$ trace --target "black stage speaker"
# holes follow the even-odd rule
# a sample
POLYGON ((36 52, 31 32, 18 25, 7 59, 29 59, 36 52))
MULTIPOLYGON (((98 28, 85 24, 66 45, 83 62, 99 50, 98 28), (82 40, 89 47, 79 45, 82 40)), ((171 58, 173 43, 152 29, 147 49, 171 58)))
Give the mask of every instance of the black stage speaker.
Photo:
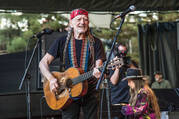
MULTIPOLYGON (((0 94, 3 93, 3 94, 8 93, 18 92, 19 90, 19 86, 22 80, 23 74, 24 76, 25 68, 25 61, 27 65, 30 57, 32 53, 32 49, 31 51, 25 52, 21 52, 8 54, 0 55, 0 90, 0 94), (26 62, 25 60, 25 56, 27 56, 26 62)), ((37 68, 38 70, 37 63, 37 52, 35 52, 34 57, 32 61, 28 72, 31 76, 30 81, 30 89, 34 91, 36 90, 37 74, 37 68)), ((25 91, 26 80, 24 80, 21 91, 25 91)))

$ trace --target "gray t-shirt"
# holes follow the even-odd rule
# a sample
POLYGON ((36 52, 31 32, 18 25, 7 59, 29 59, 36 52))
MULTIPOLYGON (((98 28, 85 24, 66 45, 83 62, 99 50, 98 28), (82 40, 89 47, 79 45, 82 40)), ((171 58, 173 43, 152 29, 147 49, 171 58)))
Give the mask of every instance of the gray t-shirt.
POLYGON ((160 81, 160 83, 156 81, 152 83, 151 88, 156 89, 166 89, 171 88, 171 86, 168 80, 163 79, 161 83, 160 81))

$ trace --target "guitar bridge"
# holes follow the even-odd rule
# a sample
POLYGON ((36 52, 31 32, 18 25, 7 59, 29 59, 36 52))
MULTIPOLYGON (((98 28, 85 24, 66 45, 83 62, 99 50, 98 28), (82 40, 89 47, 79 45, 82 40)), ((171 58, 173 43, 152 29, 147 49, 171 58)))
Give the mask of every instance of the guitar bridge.
POLYGON ((67 94, 67 89, 63 89, 63 90, 60 91, 62 92, 58 92, 57 94, 55 94, 57 100, 67 96, 68 92, 67 94))

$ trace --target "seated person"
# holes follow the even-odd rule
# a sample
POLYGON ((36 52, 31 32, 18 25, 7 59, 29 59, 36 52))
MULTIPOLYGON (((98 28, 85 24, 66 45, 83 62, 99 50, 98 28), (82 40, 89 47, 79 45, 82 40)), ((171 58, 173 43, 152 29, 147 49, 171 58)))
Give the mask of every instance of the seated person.
POLYGON ((158 71, 156 72, 155 72, 154 76, 155 74, 155 82, 152 83, 151 88, 154 89, 167 89, 171 88, 171 85, 168 80, 163 79, 162 73, 158 71))
POLYGON ((127 116, 131 119, 160 119, 160 110, 157 99, 156 95, 154 93, 151 88, 150 88, 141 74, 141 70, 139 69, 134 69, 131 68, 127 69, 127 76, 121 81, 128 81, 128 84, 130 88, 130 97, 129 104, 123 106, 121 111, 122 113, 123 114, 127 116))

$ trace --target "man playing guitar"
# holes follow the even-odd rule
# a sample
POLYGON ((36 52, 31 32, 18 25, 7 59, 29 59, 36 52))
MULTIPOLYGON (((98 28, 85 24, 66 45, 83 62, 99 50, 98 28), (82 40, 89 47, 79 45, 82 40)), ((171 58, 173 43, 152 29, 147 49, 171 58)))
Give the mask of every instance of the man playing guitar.
MULTIPOLYGON (((70 15, 68 35, 65 36, 56 40, 51 46, 40 62, 39 65, 41 72, 47 81, 45 88, 45 92, 46 90, 45 96, 51 95, 54 99, 48 99, 50 104, 52 105, 52 108, 57 109, 53 103, 53 102, 58 103, 58 99, 62 97, 57 96, 59 92, 63 92, 67 99, 70 104, 64 104, 64 107, 61 108, 62 112, 62 119, 79 119, 80 109, 83 111, 84 119, 97 119, 97 113, 98 105, 97 96, 98 92, 95 89, 97 80, 100 76, 100 71, 96 68, 100 67, 105 59, 105 54, 103 46, 101 41, 97 38, 91 35, 89 27, 89 22, 88 13, 86 10, 79 8, 81 9, 76 9, 72 11, 70 15), (85 72, 92 70, 92 76, 94 77, 88 79, 86 83, 77 85, 77 90, 73 89, 73 87, 71 91, 70 84, 66 82, 65 86, 68 87, 59 91, 60 83, 64 81, 62 80, 66 80, 77 77, 75 75, 79 75, 75 69, 79 69, 85 72), (61 74, 61 73, 56 74, 49 71, 49 66, 54 59, 58 58, 59 57, 61 61, 65 64, 65 68, 66 72, 61 74), (79 92, 78 87, 79 87, 80 91, 82 86, 87 86, 86 90, 81 92, 80 97, 72 93, 79 92), (60 81, 58 81, 58 78, 63 79, 60 81), (88 87, 87 85, 88 82, 88 87)), ((65 98, 58 104, 64 103, 65 98)), ((72 80, 72 84, 76 84, 72 80)))

